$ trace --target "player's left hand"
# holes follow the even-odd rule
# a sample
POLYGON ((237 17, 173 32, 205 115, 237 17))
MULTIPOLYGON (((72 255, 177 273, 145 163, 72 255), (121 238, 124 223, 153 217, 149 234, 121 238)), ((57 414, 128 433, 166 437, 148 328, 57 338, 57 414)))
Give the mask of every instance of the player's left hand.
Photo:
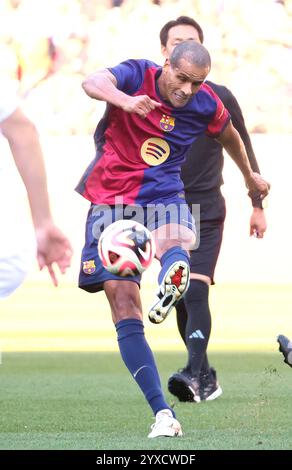
POLYGON ((63 275, 65 273, 67 268, 70 267, 71 259, 73 251, 69 241, 57 226, 50 222, 45 225, 36 229, 37 249, 37 260, 41 271, 46 265, 54 285, 58 286, 58 280, 53 265, 55 262, 63 275))
POLYGON ((250 219, 250 236, 254 236, 256 238, 263 238, 264 234, 265 233, 267 228, 267 224, 265 214, 263 209, 258 208, 254 208, 253 212, 250 219))
POLYGON ((249 190, 249 192, 260 192, 260 196, 262 200, 263 199, 268 195, 270 187, 270 184, 259 174, 255 172, 251 172, 251 173, 247 179, 246 177, 246 184, 249 190))

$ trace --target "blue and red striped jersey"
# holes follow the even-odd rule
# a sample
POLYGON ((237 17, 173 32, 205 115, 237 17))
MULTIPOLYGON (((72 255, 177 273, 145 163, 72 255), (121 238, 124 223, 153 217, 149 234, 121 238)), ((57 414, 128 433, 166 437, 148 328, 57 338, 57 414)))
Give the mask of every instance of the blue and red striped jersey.
POLYGON ((144 60, 128 60, 108 70, 116 77, 118 89, 131 96, 146 95, 163 105, 150 112, 144 120, 136 114, 126 112, 115 106, 108 104, 104 115, 98 125, 94 136, 96 148, 96 156, 85 172, 76 189, 83 196, 95 204, 115 204, 117 196, 125 204, 137 204, 144 205, 170 199, 183 191, 183 184, 180 177, 180 170, 187 151, 196 138, 203 133, 215 138, 223 131, 230 119, 230 115, 219 98, 207 84, 202 84, 197 94, 192 97, 184 107, 176 108, 162 98, 158 88, 157 81, 162 71, 161 67, 150 61, 144 60))

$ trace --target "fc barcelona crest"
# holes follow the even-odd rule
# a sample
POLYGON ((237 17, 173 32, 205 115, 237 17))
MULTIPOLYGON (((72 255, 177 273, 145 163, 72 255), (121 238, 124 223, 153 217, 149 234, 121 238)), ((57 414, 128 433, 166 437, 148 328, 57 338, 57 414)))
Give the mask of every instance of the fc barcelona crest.
POLYGON ((162 118, 160 121, 160 125, 161 129, 167 132, 169 132, 173 130, 175 126, 175 118, 167 115, 163 114, 162 118))
POLYGON ((93 274, 95 272, 96 268, 95 261, 93 260, 83 261, 83 272, 86 274, 93 274))

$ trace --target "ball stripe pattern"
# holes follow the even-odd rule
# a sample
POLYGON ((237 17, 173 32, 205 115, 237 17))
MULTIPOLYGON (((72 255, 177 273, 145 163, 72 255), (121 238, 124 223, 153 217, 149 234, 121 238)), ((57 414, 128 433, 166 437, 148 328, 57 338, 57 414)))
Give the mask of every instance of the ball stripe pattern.
POLYGON ((104 267, 112 273, 123 277, 134 276, 143 272, 149 267, 155 255, 155 243, 151 233, 145 226, 137 222, 129 220, 119 220, 107 227, 102 234, 98 243, 98 253, 104 267))

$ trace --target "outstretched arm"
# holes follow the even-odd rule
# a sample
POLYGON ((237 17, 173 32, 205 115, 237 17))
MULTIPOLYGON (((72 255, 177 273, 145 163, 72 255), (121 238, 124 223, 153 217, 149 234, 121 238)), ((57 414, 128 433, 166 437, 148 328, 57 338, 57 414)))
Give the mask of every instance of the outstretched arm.
MULTIPOLYGON (((236 98, 228 88, 216 85, 214 89, 223 102, 225 106, 228 110, 231 116, 233 126, 238 132, 244 144, 249 162, 251 167, 254 172, 260 173, 258 163, 255 155, 250 137, 246 127, 242 111, 236 98)), ((260 193, 258 192, 249 192, 248 195, 250 196, 253 208, 250 220, 250 234, 258 238, 263 238, 265 232, 267 228, 267 224, 260 193)))
MULTIPOLYGON (((240 136, 244 143, 250 165, 254 172, 260 173, 258 164, 252 145, 250 137, 246 128, 243 115, 240 107, 235 97, 230 92, 228 101, 230 102, 227 107, 231 115, 233 125, 240 135, 240 136)), ((267 228, 267 224, 262 202, 259 192, 248 192, 252 202, 253 210, 250 220, 250 235, 262 239, 267 228)))
POLYGON ((39 141, 38 134, 34 125, 23 113, 19 107, 13 113, 0 124, 2 133, 7 139, 16 165, 26 188, 36 235, 37 245, 37 258, 41 269, 45 266, 47 266, 53 281, 57 286, 57 278, 52 265, 55 261, 63 274, 68 266, 69 267, 72 254, 71 246, 68 240, 54 224, 52 218, 50 210, 46 176, 42 152, 39 141))
POLYGON ((260 197, 263 199, 268 193, 270 185, 257 173, 253 172, 248 159, 244 144, 238 132, 233 126, 230 121, 222 133, 217 139, 223 146, 227 152, 235 162, 239 168, 243 175, 247 186, 250 191, 257 191, 260 193, 260 197))
POLYGON ((256 158, 252 145, 250 137, 246 127, 242 111, 238 102, 235 97, 230 90, 225 87, 220 87, 221 89, 220 97, 231 116, 232 123, 234 127, 238 132, 244 144, 249 162, 251 167, 254 172, 260 173, 259 167, 256 158))

